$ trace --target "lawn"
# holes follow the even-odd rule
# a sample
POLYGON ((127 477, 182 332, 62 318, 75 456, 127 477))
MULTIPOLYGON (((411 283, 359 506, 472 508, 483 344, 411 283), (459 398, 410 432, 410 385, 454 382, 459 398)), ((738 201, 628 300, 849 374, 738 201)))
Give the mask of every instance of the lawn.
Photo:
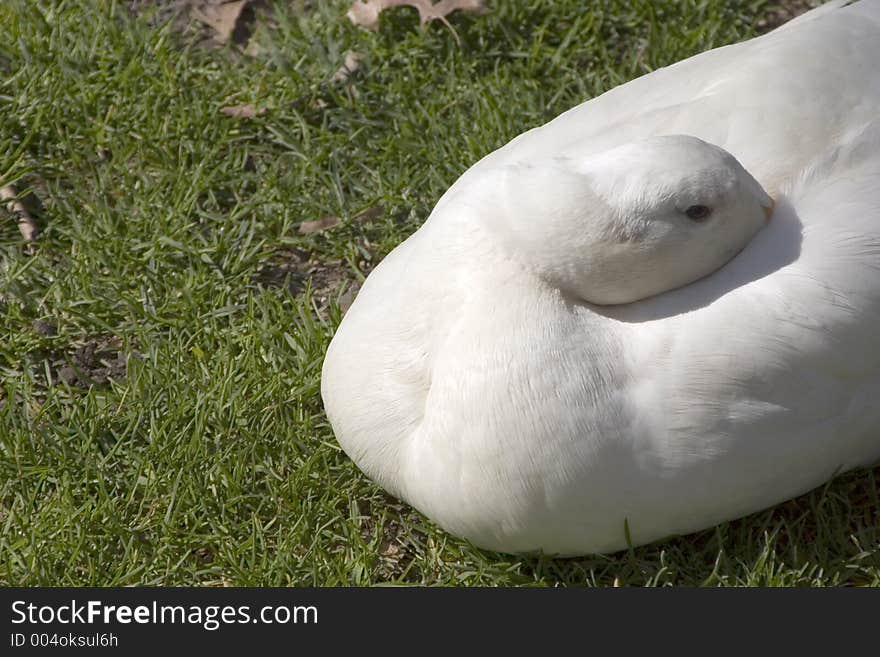
POLYGON ((492 13, 450 15, 451 30, 437 22, 422 30, 412 9, 387 10, 376 33, 354 26, 344 17, 348 2, 275 2, 272 13, 259 8, 248 44, 207 47, 205 33, 142 2, 99 0, 4 0, 0 11, 0 182, 14 185, 42 229, 36 243, 25 245, 11 213, 0 212, 0 583, 27 585, 358 585, 397 583, 452 585, 880 585, 880 469, 850 473, 795 501, 703 532, 614 555, 571 559, 503 555, 481 551, 447 534, 370 483, 340 451, 324 414, 319 392, 322 356, 347 303, 371 267, 419 226, 442 193, 468 166, 522 131, 635 76, 710 48, 750 37, 780 20, 778 2, 492 1, 492 13), (337 75, 349 51, 360 55, 358 70, 337 75))

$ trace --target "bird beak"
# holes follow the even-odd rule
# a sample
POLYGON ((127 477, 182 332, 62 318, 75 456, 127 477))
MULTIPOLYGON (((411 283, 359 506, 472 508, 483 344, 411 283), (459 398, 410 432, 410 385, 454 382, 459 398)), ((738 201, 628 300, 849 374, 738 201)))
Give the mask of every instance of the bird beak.
POLYGON ((771 197, 769 206, 762 206, 765 214, 766 219, 765 220, 768 224, 772 217, 775 207, 775 200, 771 197))

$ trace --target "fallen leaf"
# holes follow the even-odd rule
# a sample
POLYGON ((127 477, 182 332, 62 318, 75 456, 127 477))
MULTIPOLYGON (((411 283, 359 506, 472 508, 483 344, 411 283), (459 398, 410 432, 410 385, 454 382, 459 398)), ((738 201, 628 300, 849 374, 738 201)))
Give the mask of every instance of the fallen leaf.
POLYGON ((485 0, 444 0, 434 3, 429 0, 358 0, 351 5, 346 15, 352 23, 373 30, 377 29, 378 25, 379 15, 385 9, 401 6, 409 6, 418 10, 420 17, 420 23, 423 25, 433 20, 439 20, 449 26, 445 17, 456 10, 482 12, 486 11, 485 0))
POLYGON ((382 2, 378 0, 369 0, 365 2, 358 0, 350 6, 346 15, 353 24, 372 30, 377 29, 378 25, 379 13, 390 6, 394 6, 387 2, 382 2))
POLYGON ((393 558, 397 556, 401 551, 400 547, 396 544, 390 541, 386 541, 379 551, 380 555, 387 558, 393 558))
POLYGON ((272 9, 267 0, 125 0, 121 3, 134 15, 147 21, 151 27, 156 28, 168 24, 174 32, 189 33, 193 27, 197 27, 195 34, 198 38, 197 44, 201 47, 221 47, 230 42, 238 46, 249 56, 255 56, 260 52, 260 48, 252 39, 255 21, 258 16, 265 20, 271 19, 272 9))
POLYGON ((361 57, 356 52, 348 51, 345 55, 344 63, 342 65, 334 74, 331 79, 331 82, 338 83, 343 83, 347 81, 351 75, 359 69, 361 64, 361 57))
POLYGON ((299 228, 299 232, 304 234, 318 232, 322 231, 335 226, 341 223, 341 219, 336 216, 326 216, 316 220, 303 222, 299 228))
POLYGON ((213 40, 220 45, 227 44, 231 39, 234 43, 241 44, 248 40, 249 34, 245 11, 254 0, 231 0, 217 4, 212 4, 199 8, 193 7, 191 11, 194 18, 209 26, 213 31, 213 40))
POLYGON ((353 219, 354 222, 365 222, 370 221, 382 215, 385 209, 382 204, 378 204, 363 211, 356 215, 353 219))
POLYGON ((257 108, 251 103, 224 107, 219 110, 223 114, 235 118, 246 119, 250 119, 255 117, 264 115, 268 111, 266 107, 257 108))
POLYGON ((11 185, 0 186, 0 199, 5 203, 10 214, 17 218, 19 230, 22 236, 26 242, 31 242, 35 240, 38 232, 38 228, 34 220, 23 203, 19 199, 17 190, 11 185))

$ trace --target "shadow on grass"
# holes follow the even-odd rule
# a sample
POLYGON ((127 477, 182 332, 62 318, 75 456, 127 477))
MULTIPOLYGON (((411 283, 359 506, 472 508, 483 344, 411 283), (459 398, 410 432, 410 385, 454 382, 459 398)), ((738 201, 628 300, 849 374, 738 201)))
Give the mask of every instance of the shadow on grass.
POLYGON ((481 550, 440 530, 413 510, 376 489, 373 504, 366 507, 368 522, 360 527, 374 563, 370 580, 373 585, 510 586, 808 586, 813 585, 880 586, 880 463, 871 469, 850 472, 804 495, 761 512, 690 535, 674 537, 611 555, 592 555, 575 558, 558 558, 542 555, 512 555, 481 550))
POLYGON ((541 556, 521 558, 521 574, 537 583, 553 585, 735 585, 784 586, 807 585, 819 582, 844 585, 879 585, 880 553, 880 465, 871 469, 852 472, 838 477, 821 488, 767 510, 695 534, 669 539, 614 555, 564 559, 541 556))

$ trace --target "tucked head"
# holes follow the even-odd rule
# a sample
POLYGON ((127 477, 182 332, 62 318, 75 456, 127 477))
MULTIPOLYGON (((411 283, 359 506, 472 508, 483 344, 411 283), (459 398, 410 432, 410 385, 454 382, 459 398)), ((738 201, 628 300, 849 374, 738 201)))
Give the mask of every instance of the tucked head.
POLYGON ((476 217, 508 253, 547 282, 587 302, 599 304, 628 303, 688 284, 717 270, 742 250, 769 218, 774 203, 758 183, 727 151, 691 136, 677 135, 652 138, 582 159, 562 158, 500 167, 483 181, 468 205, 478 213, 476 217))

